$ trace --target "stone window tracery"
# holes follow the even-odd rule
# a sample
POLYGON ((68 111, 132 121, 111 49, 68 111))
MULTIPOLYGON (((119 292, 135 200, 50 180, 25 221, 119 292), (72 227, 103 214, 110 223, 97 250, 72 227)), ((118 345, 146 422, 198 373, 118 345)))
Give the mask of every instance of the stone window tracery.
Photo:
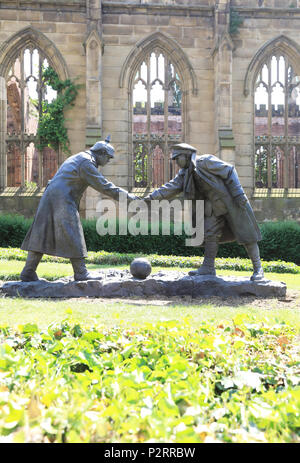
POLYGON ((49 65, 45 55, 36 47, 32 44, 22 48, 11 62, 6 80, 7 90, 7 129, 6 144, 7 148, 6 163, 6 187, 18 187, 35 186, 44 187, 53 176, 58 168, 58 154, 50 148, 46 148, 40 153, 37 148, 37 131, 39 119, 42 109, 42 100, 52 101, 57 93, 50 87, 44 85, 42 78, 42 70, 49 65))
POLYGON ((273 53, 263 64, 258 74, 255 85, 254 102, 255 169, 255 188, 277 188, 281 189, 300 188, 300 77, 295 74, 293 67, 286 55, 273 53))
POLYGON ((175 162, 170 160, 170 156, 173 145, 182 141, 183 122, 182 107, 182 83, 178 71, 164 52, 160 49, 155 49, 147 54, 137 70, 133 83, 132 96, 132 118, 134 178, 134 187, 153 188, 160 186, 175 176, 178 170, 175 162))

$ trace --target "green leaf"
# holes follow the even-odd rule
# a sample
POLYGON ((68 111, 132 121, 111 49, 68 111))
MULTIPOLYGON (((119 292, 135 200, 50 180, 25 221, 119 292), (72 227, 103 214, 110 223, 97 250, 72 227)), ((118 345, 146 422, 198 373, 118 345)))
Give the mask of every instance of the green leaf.
POLYGON ((26 334, 31 334, 38 333, 39 330, 37 325, 35 324, 28 323, 24 325, 19 325, 19 327, 18 327, 21 332, 21 333, 26 334))
POLYGON ((51 353, 56 353, 62 351, 64 348, 64 344, 63 346, 62 342, 58 341, 54 343, 53 346, 48 349, 48 352, 51 353))
POLYGON ((83 335, 83 331, 81 327, 79 326, 81 325, 76 324, 71 331, 72 335, 76 338, 81 337, 83 335))
POLYGON ((131 344, 127 346, 121 351, 121 355, 125 358, 123 359, 127 359, 132 353, 135 349, 135 345, 133 344, 131 344))

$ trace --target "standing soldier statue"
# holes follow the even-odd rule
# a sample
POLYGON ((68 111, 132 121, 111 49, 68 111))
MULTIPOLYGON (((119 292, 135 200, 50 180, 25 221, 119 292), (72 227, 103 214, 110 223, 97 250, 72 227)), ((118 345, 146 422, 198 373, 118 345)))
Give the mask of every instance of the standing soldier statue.
POLYGON ((261 264, 259 250, 257 242, 262 239, 253 211, 240 183, 234 167, 213 155, 207 154, 197 156, 195 148, 185 143, 181 143, 174 146, 171 159, 175 159, 181 169, 173 179, 144 198, 146 200, 155 200, 170 199, 183 191, 185 199, 204 200, 204 261, 198 270, 189 272, 190 275, 216 275, 215 266, 215 260, 220 242, 235 241, 244 245, 253 264, 253 273, 251 280, 260 280, 265 278, 261 264))
POLYGON ((99 141, 88 150, 74 155, 66 159, 53 178, 48 184, 40 201, 33 223, 22 244, 21 249, 29 251, 25 266, 20 276, 22 281, 28 282, 38 280, 36 269, 44 253, 51 255, 69 258, 73 267, 75 280, 86 280, 94 278, 86 269, 85 260, 87 256, 87 250, 79 214, 79 205, 83 194, 88 186, 117 200, 120 193, 125 194, 130 201, 138 198, 134 195, 129 193, 110 182, 98 171, 97 167, 106 165, 114 156, 115 151, 108 138, 104 141, 99 141))

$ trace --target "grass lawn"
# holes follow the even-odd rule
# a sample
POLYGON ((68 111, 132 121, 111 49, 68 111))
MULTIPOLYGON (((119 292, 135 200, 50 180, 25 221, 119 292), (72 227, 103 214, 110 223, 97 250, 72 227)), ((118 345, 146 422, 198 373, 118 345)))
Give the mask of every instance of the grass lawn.
MULTIPOLYGON (((80 323, 113 326, 117 325, 128 326, 133 324, 142 325, 149 322, 153 323, 170 320, 182 320, 189 316, 196 324, 208 319, 217 321, 230 320, 238 313, 248 313, 259 319, 267 318, 271 321, 289 321, 296 326, 300 326, 300 290, 300 274, 290 274, 266 273, 266 278, 286 282, 288 290, 288 296, 286 301, 274 299, 257 299, 253 297, 235 298, 203 298, 194 300, 189 297, 164 300, 155 300, 151 299, 141 300, 137 298, 128 300, 92 299, 85 298, 62 300, 43 300, 15 298, 11 299, 5 298, 0 298, 0 325, 6 323, 11 326, 27 323, 36 323, 39 327, 44 328, 53 322, 58 322, 71 316, 80 323)), ((39 276, 50 280, 59 277, 72 275, 72 269, 71 264, 47 262, 42 262, 38 268, 39 276)), ((0 279, 18 279, 18 275, 24 266, 24 262, 1 260, 0 279)), ((250 276, 251 272, 244 271, 218 270, 217 275, 250 276)), ((162 267, 153 267, 152 274, 160 270, 188 272, 189 269, 172 267, 167 269, 162 267)), ((91 270, 110 268, 112 266, 101 266, 88 263, 87 267, 91 270)), ((125 265, 113 267, 120 269, 129 268, 125 265)))

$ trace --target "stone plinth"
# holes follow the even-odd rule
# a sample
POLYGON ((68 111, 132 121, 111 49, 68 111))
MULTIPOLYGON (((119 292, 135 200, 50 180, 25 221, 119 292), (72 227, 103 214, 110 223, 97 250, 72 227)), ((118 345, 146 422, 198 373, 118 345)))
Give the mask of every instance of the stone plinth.
POLYGON ((190 276, 182 272, 161 272, 151 275, 144 280, 134 279, 128 270, 121 271, 113 270, 104 272, 97 272, 98 279, 78 282, 69 277, 50 282, 44 279, 34 282, 27 283, 18 281, 5 282, 0 285, 0 293, 11 297, 15 296, 33 298, 54 298, 91 297, 95 298, 134 297, 143 297, 160 296, 165 297, 189 295, 193 297, 212 296, 230 297, 235 296, 253 296, 265 298, 270 297, 286 297, 286 287, 285 283, 265 279, 258 282, 252 282, 249 278, 243 277, 194 276, 190 276))

